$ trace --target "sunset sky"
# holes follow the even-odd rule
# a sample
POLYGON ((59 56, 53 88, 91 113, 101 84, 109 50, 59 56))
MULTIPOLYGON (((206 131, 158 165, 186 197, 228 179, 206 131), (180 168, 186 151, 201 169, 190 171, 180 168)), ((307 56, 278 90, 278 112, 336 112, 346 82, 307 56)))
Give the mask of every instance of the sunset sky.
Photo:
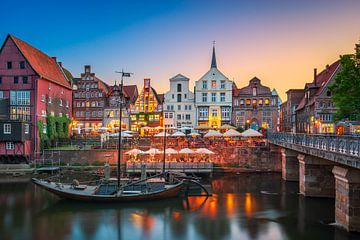
POLYGON ((212 41, 216 40, 216 48, 218 67, 227 77, 235 81, 238 87, 244 87, 252 77, 256 76, 261 79, 263 84, 276 89, 284 101, 285 92, 290 88, 303 88, 305 83, 312 80, 314 66, 319 71, 329 64, 337 60, 340 54, 353 53, 354 45, 360 38, 360 1, 354 0, 334 1, 330 0, 302 1, 261 0, 245 1, 226 0, 218 1, 213 0, 165 1, 129 1, 123 3, 119 1, 64 1, 55 1, 6 1, 1 4, 2 12, 0 16, 0 37, 2 42, 9 32, 52 56, 56 56, 75 76, 79 76, 84 64, 91 64, 95 73, 106 82, 110 84, 120 77, 115 74, 115 70, 124 70, 134 72, 134 76, 125 83, 136 83, 141 88, 144 77, 151 77, 153 85, 159 93, 167 91, 169 87, 168 79, 179 73, 186 75, 191 79, 191 87, 210 67, 212 41))

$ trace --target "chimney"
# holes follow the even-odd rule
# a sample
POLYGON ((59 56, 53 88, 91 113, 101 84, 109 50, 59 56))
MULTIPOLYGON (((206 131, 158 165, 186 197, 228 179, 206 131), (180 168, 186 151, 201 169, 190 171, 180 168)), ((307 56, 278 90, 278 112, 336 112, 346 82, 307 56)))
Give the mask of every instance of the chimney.
POLYGON ((86 65, 84 66, 85 70, 85 73, 91 73, 91 66, 90 65, 86 65))
POLYGON ((57 62, 57 58, 56 57, 52 57, 52 59, 56 62, 57 62))
POLYGON ((316 83, 317 75, 317 68, 314 68, 314 78, 313 83, 315 84, 316 83))

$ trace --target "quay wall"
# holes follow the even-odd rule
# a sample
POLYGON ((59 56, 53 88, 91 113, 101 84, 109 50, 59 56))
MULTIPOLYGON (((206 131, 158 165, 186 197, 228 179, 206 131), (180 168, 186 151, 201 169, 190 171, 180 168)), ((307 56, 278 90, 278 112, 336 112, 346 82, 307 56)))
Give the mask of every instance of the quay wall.
MULTIPOLYGON (((217 149, 210 149, 216 153, 209 156, 215 167, 222 167, 225 169, 234 168, 238 168, 259 171, 281 171, 281 153, 279 148, 275 146, 261 146, 256 147, 229 147, 217 149)), ((112 164, 116 164, 118 155, 116 149, 95 149, 91 150, 45 150, 42 158, 37 160, 37 164, 47 163, 48 165, 52 161, 55 166, 60 162, 63 165, 99 165, 106 162, 112 164)), ((193 161, 194 156, 171 155, 166 158, 173 160, 176 158, 187 161, 193 161)), ((121 163, 125 163, 131 156, 125 154, 126 151, 123 151, 121 163)), ((149 155, 144 155, 139 158, 142 159, 150 157, 149 155)), ((162 161, 162 156, 160 155, 154 157, 162 161)), ((201 156, 199 157, 208 158, 205 156, 201 156)))

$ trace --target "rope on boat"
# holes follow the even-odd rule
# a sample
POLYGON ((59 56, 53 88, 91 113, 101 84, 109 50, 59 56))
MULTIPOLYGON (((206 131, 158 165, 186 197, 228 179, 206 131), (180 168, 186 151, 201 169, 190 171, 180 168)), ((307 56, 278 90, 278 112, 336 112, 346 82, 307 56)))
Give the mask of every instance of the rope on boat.
MULTIPOLYGON (((205 191, 204 192, 207 194, 203 195, 201 196, 205 196, 207 197, 212 195, 208 192, 208 191, 202 184, 197 181, 190 179, 188 179, 187 182, 192 183, 196 185, 200 186, 201 189, 205 191)), ((188 189, 187 190, 188 192, 188 189)))

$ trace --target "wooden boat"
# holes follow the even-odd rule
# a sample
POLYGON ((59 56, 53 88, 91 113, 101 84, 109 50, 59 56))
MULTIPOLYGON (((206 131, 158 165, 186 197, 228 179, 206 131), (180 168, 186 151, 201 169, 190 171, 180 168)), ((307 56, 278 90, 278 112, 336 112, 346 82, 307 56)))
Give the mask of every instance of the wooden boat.
POLYGON ((125 184, 117 191, 117 184, 105 183, 96 186, 80 185, 76 186, 73 184, 64 184, 33 178, 32 181, 38 186, 64 199, 89 202, 123 202, 146 201, 164 199, 179 196, 181 193, 184 185, 184 181, 180 180, 176 183, 170 184, 162 181, 158 182, 152 182, 147 179, 135 183, 125 184))

